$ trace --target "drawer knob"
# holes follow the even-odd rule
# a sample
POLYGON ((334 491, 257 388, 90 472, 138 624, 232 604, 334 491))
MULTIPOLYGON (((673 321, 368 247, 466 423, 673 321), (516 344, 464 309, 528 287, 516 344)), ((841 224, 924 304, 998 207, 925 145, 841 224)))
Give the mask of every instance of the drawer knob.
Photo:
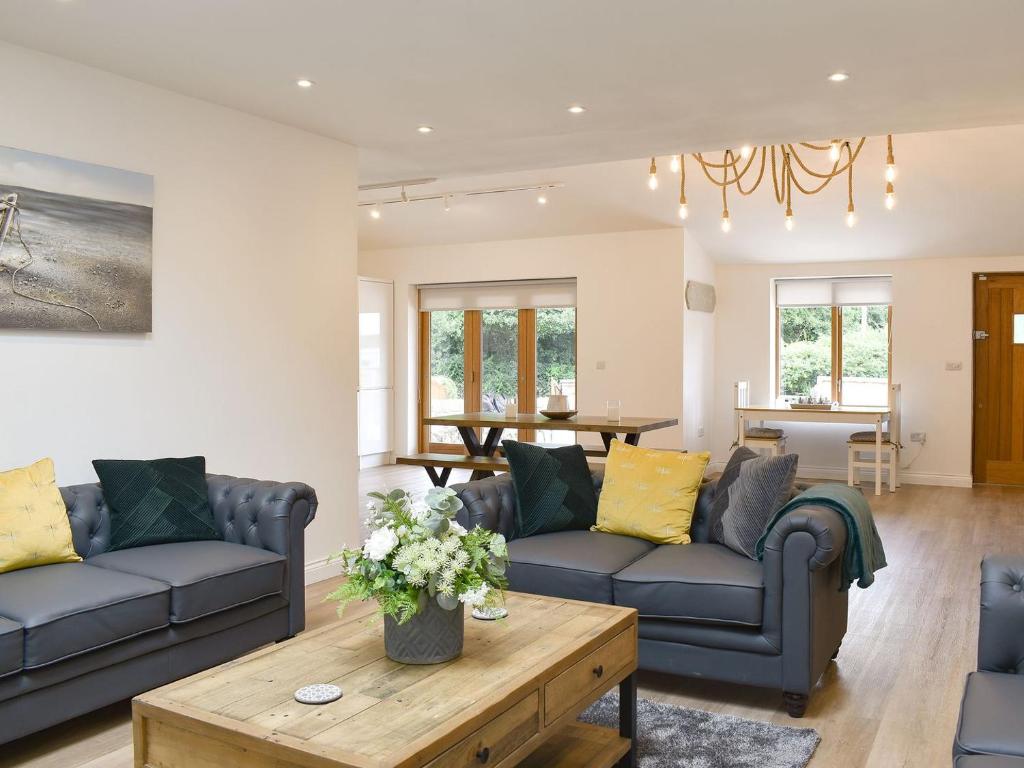
POLYGON ((593 669, 593 673, 597 678, 601 678, 604 672, 603 665, 599 665, 593 669))
POLYGON ((479 763, 484 764, 488 762, 490 755, 490 751, 489 747, 482 747, 476 754, 477 759, 479 763))

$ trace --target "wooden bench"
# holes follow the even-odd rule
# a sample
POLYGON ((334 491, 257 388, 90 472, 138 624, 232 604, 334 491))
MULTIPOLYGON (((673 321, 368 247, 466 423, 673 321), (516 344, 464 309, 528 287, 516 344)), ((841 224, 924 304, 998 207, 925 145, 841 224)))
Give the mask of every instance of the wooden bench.
MULTIPOLYGON (((496 472, 509 472, 508 461, 504 456, 470 456, 462 454, 436 453, 419 453, 413 455, 396 457, 396 464, 424 467, 433 484, 437 487, 445 487, 452 469, 467 469, 472 471, 471 481, 492 475, 496 472)), ((588 458, 606 457, 606 452, 600 449, 585 449, 584 453, 588 458)), ((560 447, 554 444, 538 444, 545 448, 560 447)), ((503 453, 503 448, 497 450, 503 453)))

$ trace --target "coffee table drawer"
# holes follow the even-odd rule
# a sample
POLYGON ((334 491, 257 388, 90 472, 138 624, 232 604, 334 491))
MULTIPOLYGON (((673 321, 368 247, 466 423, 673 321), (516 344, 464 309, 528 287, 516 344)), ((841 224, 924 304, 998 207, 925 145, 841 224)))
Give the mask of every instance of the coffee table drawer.
POLYGON ((533 736, 539 732, 539 691, 534 691, 526 697, 428 764, 428 768, 465 768, 497 765, 533 736))
POLYGON ((549 724, 570 710, 589 694, 602 687, 605 679, 631 664, 635 664, 636 654, 636 642, 635 629, 624 631, 547 683, 545 687, 545 725, 549 724))

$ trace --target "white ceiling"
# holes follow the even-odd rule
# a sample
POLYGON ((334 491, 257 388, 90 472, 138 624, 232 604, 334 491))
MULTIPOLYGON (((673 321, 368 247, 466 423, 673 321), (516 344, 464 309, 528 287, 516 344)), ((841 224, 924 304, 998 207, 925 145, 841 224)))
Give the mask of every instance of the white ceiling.
MULTIPOLYGON (((891 212, 884 208, 885 137, 869 139, 855 167, 855 200, 859 221, 852 230, 845 225, 846 181, 842 177, 820 194, 810 198, 794 194, 795 230, 787 233, 768 180, 753 196, 729 200, 733 230, 727 235, 720 232, 721 193, 705 179, 692 160, 688 163, 687 190, 690 214, 686 224, 708 253, 722 262, 774 262, 1019 255, 1024 251, 1024 218, 1020 210, 1024 164, 1017 150, 1024 145, 1024 125, 895 136, 897 207, 891 212)), ((677 216, 678 181, 661 162, 660 188, 652 193, 646 186, 647 160, 625 161, 452 180, 414 189, 416 193, 562 181, 566 187, 550 192, 548 205, 538 206, 534 192, 454 199, 449 213, 436 201, 384 206, 381 220, 372 220, 362 208, 360 220, 360 249, 541 237, 682 226, 677 216)), ((364 200, 381 199, 390 193, 366 194, 364 200)))
POLYGON ((1024 122, 1024 46, 1020 45, 1024 6, 1020 0, 860 0, 686 0, 519 0, 510 3, 479 0, 173 0, 0 0, 0 38, 343 140, 360 146, 363 182, 429 175, 447 177, 589 163, 754 142, 859 134, 918 131, 1024 122), (825 81, 827 73, 847 69, 852 80, 839 86, 825 81), (579 101, 590 109, 583 116, 568 115, 566 105, 579 101), (297 77, 312 77, 317 87, 302 92, 293 83, 297 77), (437 128, 425 137, 414 130, 422 122, 437 128))

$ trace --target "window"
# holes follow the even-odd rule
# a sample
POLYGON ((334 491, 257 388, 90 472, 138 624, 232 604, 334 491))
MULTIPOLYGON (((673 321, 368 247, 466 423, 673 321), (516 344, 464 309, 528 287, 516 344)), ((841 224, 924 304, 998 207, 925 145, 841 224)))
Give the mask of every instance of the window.
MULTIPOLYGON (((545 408, 549 394, 566 394, 571 409, 576 407, 576 337, 575 280, 422 286, 420 290, 421 328, 421 414, 425 417, 477 411, 503 413, 508 399, 516 399, 520 413, 533 413, 545 408)), ((464 444, 455 427, 424 426, 421 432, 421 451, 463 452, 464 444)), ((575 433, 555 430, 506 430, 502 437, 551 443, 574 443, 575 433)))
POLYGON ((778 397, 790 400, 800 397, 824 398, 844 405, 883 406, 888 404, 891 351, 891 283, 889 278, 862 278, 776 280, 776 391, 778 397))

